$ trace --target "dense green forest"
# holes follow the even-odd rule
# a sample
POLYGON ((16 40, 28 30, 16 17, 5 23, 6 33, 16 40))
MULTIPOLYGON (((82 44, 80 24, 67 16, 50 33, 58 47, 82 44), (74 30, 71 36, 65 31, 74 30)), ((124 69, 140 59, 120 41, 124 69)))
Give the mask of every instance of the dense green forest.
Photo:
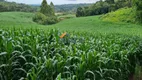
POLYGON ((9 2, 2 0, 0 2, 0 12, 14 11, 28 12, 34 12, 38 10, 36 9, 38 8, 34 7, 24 4, 20 3, 20 4, 13 2, 9 2))
POLYGON ((76 16, 79 17, 84 16, 88 16, 97 15, 106 14, 106 13, 115 11, 121 8, 128 7, 126 8, 131 8, 131 6, 133 10, 132 13, 133 11, 136 13, 132 15, 135 16, 135 20, 141 23, 142 23, 142 1, 138 0, 103 0, 105 1, 101 0, 99 1, 98 1, 94 4, 90 6, 84 7, 79 7, 76 12, 76 16))

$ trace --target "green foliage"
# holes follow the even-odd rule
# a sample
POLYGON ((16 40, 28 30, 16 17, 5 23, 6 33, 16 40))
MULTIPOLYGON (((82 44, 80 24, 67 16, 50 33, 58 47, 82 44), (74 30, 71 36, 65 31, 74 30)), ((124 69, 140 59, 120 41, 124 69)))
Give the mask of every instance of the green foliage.
POLYGON ((55 15, 55 8, 53 3, 51 1, 50 5, 52 14, 51 12, 51 14, 54 15, 55 15))
POLYGON ((94 4, 90 6, 86 7, 79 7, 77 10, 76 15, 77 17, 84 16, 97 15, 101 14, 108 13, 110 9, 110 7, 108 3, 101 1, 99 1, 94 4))
POLYGON ((0 2, 6 1, 4 0, 0 0, 0 2))
POLYGON ((142 21, 142 9, 141 11, 142 7, 140 6, 141 4, 140 5, 141 2, 137 0, 135 0, 133 1, 134 7, 130 8, 124 7, 126 8, 122 8, 116 11, 112 12, 109 13, 103 16, 102 19, 106 21, 117 22, 121 22, 119 21, 124 22, 139 23, 141 23, 142 21))
POLYGON ((0 2, 0 12, 7 12, 10 11, 8 12, 13 11, 28 12, 35 12, 37 9, 31 6, 23 4, 19 4, 14 2, 9 2, 3 1, 5 2, 0 2))
POLYGON ((52 17, 47 17, 46 22, 47 20, 47 24, 54 24, 58 22, 58 20, 56 16, 50 16, 52 17))
MULTIPOLYGON (((104 16, 103 15, 103 20, 117 22, 121 21, 124 22, 140 23, 142 23, 142 1, 138 0, 133 0, 133 7, 131 8, 123 8, 118 10, 114 12, 109 13, 104 16)), ((132 0, 128 0, 127 2, 129 2, 126 4, 131 5, 132 5, 132 0)), ((120 3, 123 3, 124 2, 120 0, 120 1, 117 1, 117 3, 119 2, 120 4, 121 5, 118 4, 118 6, 121 6, 122 4, 120 3)))
POLYGON ((58 37, 62 34, 59 31, 55 30, 49 30, 45 32, 45 31, 37 29, 32 30, 32 29, 24 30, 18 29, 20 30, 0 30, 0 79, 3 80, 10 80, 12 79, 17 80, 21 79, 32 80, 56 80, 54 79, 61 80, 63 79, 68 80, 81 80, 88 79, 95 80, 93 79, 100 80, 127 80, 129 75, 134 73, 135 72, 135 68, 141 60, 136 59, 141 55, 142 52, 141 47, 141 39, 137 37, 122 35, 117 34, 109 35, 94 34, 82 33, 77 33, 67 34, 65 37, 61 38, 58 37))
POLYGON ((46 21, 47 17, 43 14, 39 12, 38 13, 37 12, 33 18, 33 21, 38 23, 41 24, 46 24, 46 21))
POLYGON ((47 0, 43 0, 43 1, 40 8, 40 13, 41 13, 49 17, 51 16, 55 16, 54 8, 54 4, 51 2, 49 6, 46 1, 47 0))
POLYGON ((106 2, 110 4, 114 4, 116 2, 113 0, 105 0, 106 2))
POLYGON ((122 22, 133 23, 137 23, 137 21, 135 19, 135 10, 132 8, 122 8, 118 10, 117 11, 111 12, 102 16, 101 19, 105 21, 118 22, 122 22))
POLYGON ((94 4, 90 6, 86 7, 83 7, 82 10, 79 8, 78 8, 76 13, 77 17, 84 16, 89 16, 96 15, 105 14, 109 12, 114 11, 121 8, 126 7, 131 7, 131 0, 104 0, 106 1, 101 0, 99 1, 98 1, 94 4))
POLYGON ((57 21, 57 17, 55 16, 48 17, 43 14, 39 12, 38 13, 37 12, 33 18, 33 21, 38 23, 41 24, 45 25, 50 24, 55 24, 57 21))
POLYGON ((77 17, 84 16, 85 14, 85 13, 82 7, 80 7, 77 9, 76 16, 77 17))

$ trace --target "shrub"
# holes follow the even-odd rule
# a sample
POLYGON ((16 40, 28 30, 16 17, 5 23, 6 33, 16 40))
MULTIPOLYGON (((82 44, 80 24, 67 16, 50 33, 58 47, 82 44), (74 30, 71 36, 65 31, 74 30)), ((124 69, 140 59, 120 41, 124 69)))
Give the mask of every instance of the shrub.
POLYGON ((46 19, 46 23, 49 24, 54 24, 58 22, 58 21, 56 16, 51 16, 53 17, 49 17, 46 19))
POLYGON ((39 24, 47 25, 47 24, 51 25, 49 24, 54 24, 58 22, 57 17, 56 16, 52 16, 50 17, 46 16, 43 14, 39 12, 38 13, 37 12, 33 18, 33 21, 39 24))
POLYGON ((43 14, 39 12, 38 13, 37 12, 33 18, 33 21, 40 24, 46 24, 47 17, 43 14))

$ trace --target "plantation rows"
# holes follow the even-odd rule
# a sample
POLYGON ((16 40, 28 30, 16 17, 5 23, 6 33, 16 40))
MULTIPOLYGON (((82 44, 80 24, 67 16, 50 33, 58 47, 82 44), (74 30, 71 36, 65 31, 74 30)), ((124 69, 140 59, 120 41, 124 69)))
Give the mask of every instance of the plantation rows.
POLYGON ((24 80, 83 80, 87 79, 94 80, 128 80, 129 76, 135 72, 135 69, 136 65, 142 65, 142 46, 141 39, 137 37, 116 34, 108 35, 80 33, 73 33, 67 34, 61 38, 59 37, 61 34, 59 31, 55 30, 49 30, 45 32, 46 31, 40 30, 24 30, 18 29, 20 30, 0 30, 0 80, 19 80, 17 79, 24 80))

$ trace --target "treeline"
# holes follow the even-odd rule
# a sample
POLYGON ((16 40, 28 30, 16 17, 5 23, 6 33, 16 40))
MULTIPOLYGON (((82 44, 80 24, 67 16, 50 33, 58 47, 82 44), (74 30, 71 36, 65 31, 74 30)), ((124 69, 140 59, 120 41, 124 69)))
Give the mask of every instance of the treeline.
POLYGON ((18 4, 14 2, 7 2, 3 0, 0 0, 0 12, 4 12, 13 11, 28 12, 33 12, 37 11, 37 8, 27 5, 23 4, 18 4))
POLYGON ((99 1, 94 4, 90 6, 84 7, 79 7, 77 10, 76 15, 77 17, 84 16, 98 15, 107 13, 113 11, 114 11, 120 8, 127 7, 131 7, 132 5, 132 1, 130 0, 104 0, 106 1, 101 0, 99 1))

